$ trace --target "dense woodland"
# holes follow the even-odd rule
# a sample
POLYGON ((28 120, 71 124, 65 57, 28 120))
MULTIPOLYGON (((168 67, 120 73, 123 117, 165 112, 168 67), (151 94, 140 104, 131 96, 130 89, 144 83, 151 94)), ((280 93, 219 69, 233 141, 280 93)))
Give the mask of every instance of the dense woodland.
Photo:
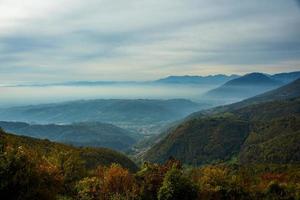
POLYGON ((101 199, 106 200, 113 199, 178 200, 207 199, 215 200, 224 199, 300 199, 300 165, 259 164, 255 165, 241 165, 234 161, 192 168, 188 166, 184 166, 178 161, 171 158, 163 164, 157 164, 144 162, 139 169, 131 161, 121 154, 105 149, 82 149, 38 139, 11 135, 1 131, 0 178, 1 182, 0 189, 1 199, 47 199, 79 199, 86 200, 101 199))

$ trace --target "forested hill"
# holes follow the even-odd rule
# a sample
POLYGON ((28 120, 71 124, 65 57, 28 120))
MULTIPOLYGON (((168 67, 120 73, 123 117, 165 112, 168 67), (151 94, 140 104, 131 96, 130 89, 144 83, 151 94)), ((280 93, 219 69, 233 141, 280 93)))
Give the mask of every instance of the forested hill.
POLYGON ((228 107, 224 110, 218 109, 213 112, 201 113, 194 115, 179 125, 165 138, 157 144, 152 147, 144 156, 145 159, 155 162, 162 162, 172 156, 187 164, 197 165, 214 162, 227 161, 234 158, 243 163, 300 163, 300 101, 299 94, 296 98, 295 92, 299 86, 299 79, 289 85, 280 89, 261 96, 262 99, 274 97, 274 101, 269 101, 257 103, 258 98, 251 104, 248 102, 245 106, 235 107, 228 107), (282 99, 280 93, 288 94, 282 99), (286 99, 291 95, 295 98, 286 99), (280 100, 276 100, 278 96, 280 100))
POLYGON ((0 129, 0 136, 1 142, 3 142, 5 146, 11 149, 21 149, 37 159, 46 159, 46 161, 51 163, 54 165, 63 162, 71 162, 72 166, 76 161, 80 165, 82 165, 88 169, 94 169, 99 165, 108 166, 113 163, 117 163, 124 167, 133 171, 137 170, 137 166, 128 158, 124 155, 116 151, 110 149, 104 148, 78 148, 71 146, 46 140, 37 139, 25 136, 19 136, 11 134, 6 133, 0 129))
POLYGON ((30 124, 22 122, 10 122, 0 121, 0 127, 6 131, 20 135, 22 135, 54 141, 70 144, 77 146, 104 147, 110 148, 118 150, 126 150, 130 148, 137 140, 140 135, 132 133, 126 130, 113 125, 104 123, 96 122, 89 122, 75 123, 67 125, 47 124, 30 124))
POLYGON ((155 162, 162 162, 172 156, 187 164, 199 165, 202 164, 228 160, 234 157, 239 157, 241 162, 276 163, 300 163, 300 146, 299 142, 300 136, 300 98, 295 99, 263 103, 246 107, 232 112, 226 112, 188 120, 181 124, 164 139, 149 150, 143 158, 155 162))

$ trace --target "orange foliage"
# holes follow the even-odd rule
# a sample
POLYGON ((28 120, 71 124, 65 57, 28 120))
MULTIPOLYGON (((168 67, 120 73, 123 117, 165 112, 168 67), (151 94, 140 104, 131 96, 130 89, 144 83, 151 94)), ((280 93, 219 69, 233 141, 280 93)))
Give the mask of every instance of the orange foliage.
POLYGON ((103 176, 102 183, 102 194, 104 195, 104 199, 109 199, 112 195, 117 196, 121 196, 127 199, 133 199, 137 192, 137 186, 135 182, 135 180, 131 173, 126 169, 122 168, 121 166, 116 164, 112 164, 111 166, 104 171, 103 172, 103 168, 98 169, 98 175, 103 176))

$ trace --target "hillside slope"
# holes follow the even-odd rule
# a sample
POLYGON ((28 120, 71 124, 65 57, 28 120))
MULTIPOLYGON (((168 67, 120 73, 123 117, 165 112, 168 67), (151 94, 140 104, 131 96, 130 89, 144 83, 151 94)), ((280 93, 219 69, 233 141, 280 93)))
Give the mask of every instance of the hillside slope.
POLYGON ((199 165, 214 162, 228 160, 234 156, 239 156, 242 162, 265 162, 278 163, 282 162, 287 163, 293 162, 300 163, 300 157, 299 152, 300 145, 295 142, 299 138, 300 122, 300 98, 282 101, 262 103, 253 106, 249 106, 232 112, 228 112, 192 119, 185 122, 180 125, 164 139, 149 150, 144 157, 149 161, 158 162, 162 162, 172 156, 187 164, 199 165), (288 136, 290 138, 285 143, 285 149, 291 149, 284 155, 280 154, 279 151, 275 151, 280 137, 288 136), (249 145, 249 140, 253 141, 257 134, 263 138, 256 143, 249 145), (258 148, 263 146, 264 142, 268 144, 268 150, 263 149, 259 150, 258 148), (260 157, 255 157, 259 151, 261 155, 260 157), (270 153, 266 154, 263 152, 272 152, 273 156, 270 153), (294 157, 289 159, 293 155, 294 157))
POLYGON ((172 156, 187 164, 197 165, 228 160, 236 156, 241 163, 300 163, 300 146, 299 142, 300 118, 300 95, 296 97, 299 92, 298 88, 300 84, 299 79, 290 84, 279 89, 263 95, 245 103, 235 104, 198 113, 191 116, 174 129, 169 135, 153 147, 145 154, 143 158, 150 161, 158 162, 162 162, 172 156), (279 94, 287 94, 282 96, 279 94))
POLYGON ((70 144, 77 146, 105 147, 119 150, 125 150, 130 148, 134 144, 135 144, 139 136, 130 132, 126 130, 113 125, 98 122, 80 123, 76 123, 68 125, 61 125, 51 124, 43 125, 31 124, 19 122, 6 122, 0 121, 0 127, 6 131, 14 133, 19 135, 23 135, 33 137, 70 144))
POLYGON ((26 149, 37 154, 42 157, 51 158, 56 158, 61 155, 61 156, 66 155, 72 156, 73 155, 78 155, 88 169, 93 169, 100 165, 108 166, 113 163, 117 163, 124 167, 129 169, 133 171, 137 170, 137 166, 128 158, 124 155, 116 151, 105 148, 78 148, 67 145, 54 142, 51 142, 47 140, 36 139, 29 137, 23 136, 19 136, 11 134, 6 133, 0 130, 0 137, 2 142, 7 146, 11 148, 21 148, 26 149))

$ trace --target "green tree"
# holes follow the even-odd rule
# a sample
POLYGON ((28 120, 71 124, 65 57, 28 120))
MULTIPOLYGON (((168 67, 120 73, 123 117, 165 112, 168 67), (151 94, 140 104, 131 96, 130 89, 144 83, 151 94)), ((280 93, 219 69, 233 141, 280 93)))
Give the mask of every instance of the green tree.
POLYGON ((83 178, 86 174, 84 163, 79 154, 75 152, 69 151, 71 152, 62 152, 55 156, 54 161, 55 165, 59 167, 58 168, 60 172, 63 177, 64 182, 64 186, 65 192, 69 194, 74 195, 76 194, 75 187, 76 183, 83 178))
POLYGON ((158 195, 158 199, 161 200, 190 200, 197 199, 197 190, 198 192, 196 185, 191 182, 183 173, 182 170, 172 167, 167 173, 164 178, 162 187, 159 190, 158 195))

